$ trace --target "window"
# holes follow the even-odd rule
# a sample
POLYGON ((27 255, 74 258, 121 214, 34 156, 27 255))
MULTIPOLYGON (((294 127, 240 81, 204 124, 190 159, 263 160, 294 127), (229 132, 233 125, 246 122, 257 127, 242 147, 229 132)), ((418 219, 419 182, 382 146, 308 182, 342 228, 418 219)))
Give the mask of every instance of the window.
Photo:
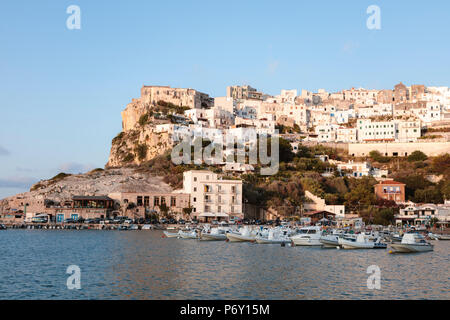
POLYGON ((145 196, 144 199, 144 206, 147 207, 149 206, 149 201, 150 203, 149 196, 145 196))
POLYGON ((194 177, 194 182, 197 182, 197 177, 194 177))
POLYGON ((154 197, 154 206, 159 206, 160 205, 160 201, 159 197, 154 197))
POLYGON ((137 199, 137 206, 142 206, 143 204, 143 197, 142 196, 138 196, 137 199))
POLYGON ((166 205, 166 198, 165 197, 161 197, 161 205, 166 205))
POLYGON ((170 206, 175 207, 176 205, 176 197, 171 197, 170 202, 170 206))

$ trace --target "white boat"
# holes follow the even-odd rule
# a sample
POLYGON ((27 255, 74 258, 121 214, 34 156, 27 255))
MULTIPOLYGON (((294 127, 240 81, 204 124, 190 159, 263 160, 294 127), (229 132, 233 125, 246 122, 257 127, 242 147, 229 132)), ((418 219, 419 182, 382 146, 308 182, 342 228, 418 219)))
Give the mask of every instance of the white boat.
POLYGON ((340 246, 339 243, 339 236, 335 234, 328 234, 330 235, 325 235, 321 236, 319 240, 324 248, 336 248, 340 246))
POLYGON ((387 244, 381 242, 377 239, 376 241, 373 241, 367 238, 366 235, 362 234, 358 234, 358 235, 355 240, 351 239, 339 238, 339 245, 345 249, 385 249, 387 248, 387 244))
POLYGON ((218 227, 220 228, 214 228, 210 229, 210 232, 202 232, 200 235, 200 240, 205 241, 225 241, 227 238, 227 232, 229 232, 228 228, 222 228, 218 227))
POLYGON ((431 239, 438 240, 450 240, 450 235, 436 234, 430 233, 429 236, 431 239))
POLYGON ((167 231, 163 231, 164 235, 168 238, 178 238, 179 236, 179 232, 175 233, 172 233, 167 231))
POLYGON ((305 227, 300 229, 298 234, 295 235, 290 237, 291 240, 294 246, 321 246, 322 244, 320 241, 321 235, 322 237, 322 232, 321 227, 317 226, 313 226, 309 227, 305 227))
POLYGON ((279 231, 276 231, 272 229, 268 231, 268 233, 267 237, 266 237, 259 235, 256 238, 256 242, 259 244, 286 244, 291 242, 291 240, 286 235, 279 231))
POLYGON ((141 230, 151 230, 152 229, 152 225, 146 224, 144 225, 143 225, 141 230))
POLYGON ((129 225, 129 230, 139 230, 139 229, 138 225, 134 224, 130 224, 132 225, 129 225))
POLYGON ((179 231, 178 236, 179 238, 188 239, 197 239, 198 237, 197 231, 195 230, 191 230, 193 231, 179 231))
POLYGON ((230 232, 226 234, 228 241, 233 242, 254 242, 256 239, 256 235, 252 234, 251 230, 246 226, 242 228, 241 228, 240 232, 230 232))
POLYGON ((426 241, 424 237, 417 233, 408 233, 403 236, 401 243, 390 244, 394 253, 398 252, 402 253, 425 252, 434 250, 434 246, 426 241))

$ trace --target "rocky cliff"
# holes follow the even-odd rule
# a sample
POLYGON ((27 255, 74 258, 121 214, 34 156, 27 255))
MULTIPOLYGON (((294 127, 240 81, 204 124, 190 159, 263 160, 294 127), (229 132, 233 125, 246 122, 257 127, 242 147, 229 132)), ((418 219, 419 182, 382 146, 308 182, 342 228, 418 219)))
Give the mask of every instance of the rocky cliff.
POLYGON ((169 102, 159 101, 155 104, 151 104, 142 98, 132 100, 121 114, 123 130, 112 140, 112 144, 109 158, 106 168, 114 168, 135 165, 139 165, 159 155, 163 154, 173 146, 172 138, 170 134, 166 132, 156 132, 155 126, 159 124, 168 124, 172 123, 175 115, 182 115, 188 107, 182 107, 169 102))

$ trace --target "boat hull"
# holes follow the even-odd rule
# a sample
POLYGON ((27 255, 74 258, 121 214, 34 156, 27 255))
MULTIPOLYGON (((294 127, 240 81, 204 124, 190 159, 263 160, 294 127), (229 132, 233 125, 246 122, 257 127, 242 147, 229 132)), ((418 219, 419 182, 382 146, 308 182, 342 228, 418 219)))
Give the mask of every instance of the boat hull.
POLYGON ((163 231, 164 235, 168 238, 175 238, 179 237, 179 233, 172 233, 165 231, 163 231))
POLYGON ((292 243, 296 246, 322 246, 322 244, 319 239, 302 238, 298 238, 292 237, 291 239, 292 243))
POLYGON ((275 239, 257 238, 256 239, 256 243, 261 244, 287 244, 291 242, 291 240, 275 239))
POLYGON ((204 241, 225 241, 227 238, 226 234, 212 234, 202 233, 200 237, 201 240, 204 241))
POLYGON ((338 242, 338 241, 327 240, 325 239, 321 239, 318 241, 320 241, 323 247, 328 248, 335 248, 340 246, 338 242))
POLYGON ((178 236, 183 239, 196 239, 199 237, 196 235, 194 235, 190 233, 180 233, 178 236))
POLYGON ((253 242, 255 241, 255 237, 247 236, 240 235, 240 234, 229 233, 226 235, 228 240, 231 242, 253 242))
POLYGON ((394 252, 405 253, 409 253, 424 252, 433 251, 434 247, 431 245, 425 245, 407 244, 391 244, 391 246, 394 252))

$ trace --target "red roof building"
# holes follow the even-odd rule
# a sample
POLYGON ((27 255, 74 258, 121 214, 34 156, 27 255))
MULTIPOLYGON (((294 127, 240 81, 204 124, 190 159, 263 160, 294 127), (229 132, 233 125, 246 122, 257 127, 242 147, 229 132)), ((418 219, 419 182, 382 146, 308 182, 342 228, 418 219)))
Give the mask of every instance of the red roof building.
POLYGON ((401 202, 405 202, 405 184, 403 183, 392 180, 387 180, 385 181, 381 181, 379 184, 375 185, 375 195, 380 199, 391 200, 397 203, 401 202))

